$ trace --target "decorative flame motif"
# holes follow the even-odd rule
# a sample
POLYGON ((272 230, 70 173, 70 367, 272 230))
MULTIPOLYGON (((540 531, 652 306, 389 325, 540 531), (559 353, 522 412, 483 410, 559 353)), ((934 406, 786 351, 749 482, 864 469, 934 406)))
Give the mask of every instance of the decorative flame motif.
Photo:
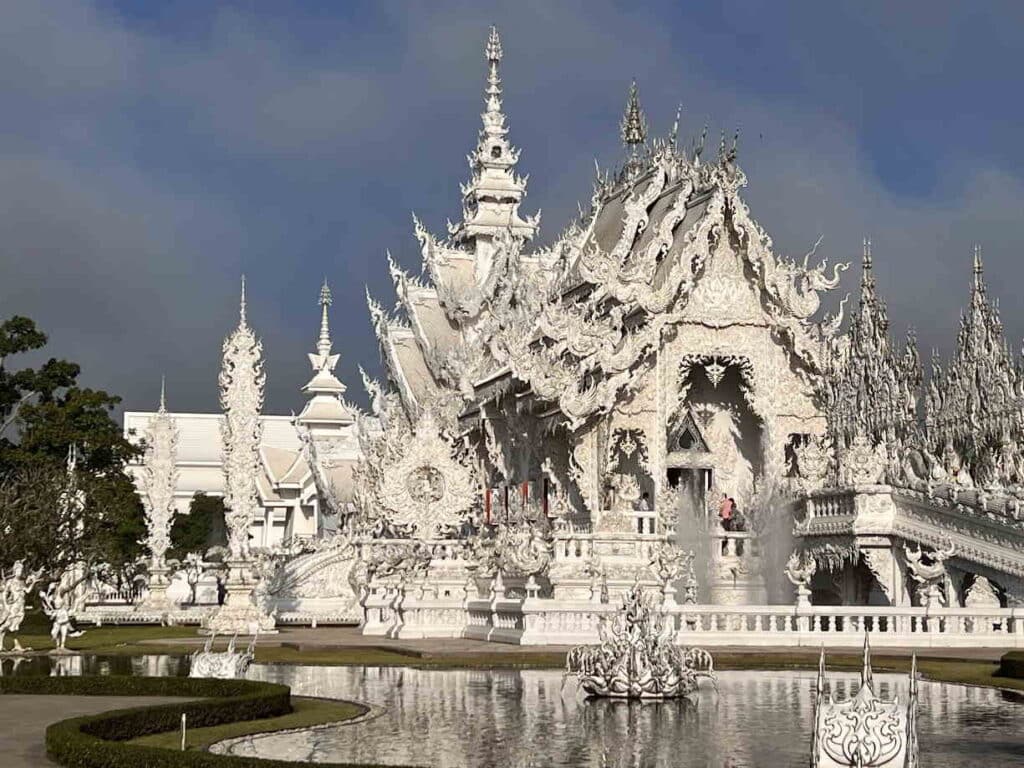
POLYGON ((222 652, 216 652, 212 650, 212 645, 216 635, 212 634, 205 644, 203 650, 192 653, 190 657, 190 665, 189 678, 242 679, 254 658, 255 643, 258 635, 254 635, 245 651, 235 651, 236 635, 232 637, 226 650, 222 652))
POLYGON ((602 644, 594 646, 578 646, 567 654, 567 672, 576 676, 587 693, 594 696, 639 699, 660 699, 686 696, 696 691, 701 677, 714 680, 712 656, 702 649, 684 649, 674 645, 671 627, 665 624, 663 615, 654 607, 639 585, 634 585, 625 596, 622 610, 609 621, 603 622, 599 631, 602 644))
POLYGON ((860 690, 852 699, 837 703, 824 696, 825 656, 822 649, 816 689, 815 728, 812 743, 811 768, 918 768, 918 749, 916 733, 917 668, 915 655, 912 661, 909 702, 903 707, 898 700, 884 701, 874 694, 869 642, 865 635, 864 656, 860 690))

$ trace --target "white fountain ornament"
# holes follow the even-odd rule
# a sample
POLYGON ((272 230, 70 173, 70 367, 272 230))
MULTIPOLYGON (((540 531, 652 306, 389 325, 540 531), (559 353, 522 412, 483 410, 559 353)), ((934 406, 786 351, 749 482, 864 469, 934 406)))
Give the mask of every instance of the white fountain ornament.
POLYGON ((625 594, 622 610, 600 626, 601 644, 575 647, 567 654, 566 671, 576 676, 585 692, 590 696, 633 699, 662 699, 683 697, 696 692, 703 677, 714 681, 713 660, 709 653, 701 649, 685 649, 674 645, 672 627, 666 624, 663 613, 657 610, 639 585, 635 585, 625 594))

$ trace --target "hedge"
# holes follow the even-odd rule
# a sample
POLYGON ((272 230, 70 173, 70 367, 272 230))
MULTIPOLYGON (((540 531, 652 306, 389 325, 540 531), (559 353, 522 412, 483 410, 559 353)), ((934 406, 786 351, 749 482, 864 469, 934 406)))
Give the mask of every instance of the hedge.
MULTIPOLYGON (((0 678, 0 694, 172 696, 199 699, 192 701, 119 710, 56 722, 46 729, 47 754, 65 768, 232 768, 295 768, 295 762, 212 754, 204 751, 182 751, 126 743, 131 738, 179 729, 182 712, 186 714, 189 729, 285 715, 291 712, 290 689, 285 685, 242 680, 224 680, 160 677, 99 676, 95 677, 19 677, 0 678)), ((321 768, 383 768, 375 764, 320 763, 321 768)))
POLYGON ((1004 654, 1001 658, 1000 666, 997 675, 1003 677, 1018 679, 1024 679, 1024 651, 1015 651, 1004 654))

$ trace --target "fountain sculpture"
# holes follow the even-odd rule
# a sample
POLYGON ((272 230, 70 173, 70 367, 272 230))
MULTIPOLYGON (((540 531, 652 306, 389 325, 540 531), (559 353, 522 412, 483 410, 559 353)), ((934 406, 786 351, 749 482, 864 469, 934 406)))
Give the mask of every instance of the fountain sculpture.
POLYGON ((246 672, 254 658, 254 650, 258 633, 254 635, 245 651, 235 651, 236 635, 232 637, 226 650, 221 652, 212 651, 212 647, 215 635, 211 635, 206 641, 203 650, 194 652, 191 656, 189 677, 198 678, 237 679, 244 678, 246 672))
POLYGON ((702 677, 714 681, 713 660, 707 650, 680 648, 673 643, 673 630, 639 585, 635 585, 625 594, 622 610, 601 624, 599 631, 600 645, 574 647, 568 654, 566 664, 567 673, 575 675, 588 695, 603 697, 637 699, 660 699, 684 697, 696 691, 702 677))
POLYGON ((890 701, 880 699, 874 691, 869 642, 866 635, 860 689, 853 698, 840 702, 834 702, 831 695, 825 698, 825 652, 821 651, 816 689, 811 768, 919 768, 916 722, 917 682, 916 654, 912 660, 908 702, 903 706, 896 697, 890 701))

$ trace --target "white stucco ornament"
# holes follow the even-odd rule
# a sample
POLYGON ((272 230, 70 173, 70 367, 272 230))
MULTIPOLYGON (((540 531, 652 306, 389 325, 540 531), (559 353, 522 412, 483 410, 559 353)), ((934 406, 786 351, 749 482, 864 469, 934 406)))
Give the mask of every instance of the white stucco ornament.
POLYGON ((260 468, 259 452, 262 429, 259 419, 263 404, 265 380, 261 343, 247 322, 244 278, 243 277, 239 325, 224 341, 222 367, 219 381, 221 402, 224 412, 224 421, 222 427, 225 482, 225 520, 228 530, 228 546, 234 558, 248 555, 248 529, 258 510, 257 476, 260 468))
POLYGON ((456 459, 454 448, 442 434, 437 421, 431 410, 427 409, 422 414, 411 437, 402 448, 396 463, 381 475, 378 491, 378 500, 392 526, 409 527, 417 538, 434 538, 459 525, 467 516, 477 499, 478 489, 470 469, 456 459))

